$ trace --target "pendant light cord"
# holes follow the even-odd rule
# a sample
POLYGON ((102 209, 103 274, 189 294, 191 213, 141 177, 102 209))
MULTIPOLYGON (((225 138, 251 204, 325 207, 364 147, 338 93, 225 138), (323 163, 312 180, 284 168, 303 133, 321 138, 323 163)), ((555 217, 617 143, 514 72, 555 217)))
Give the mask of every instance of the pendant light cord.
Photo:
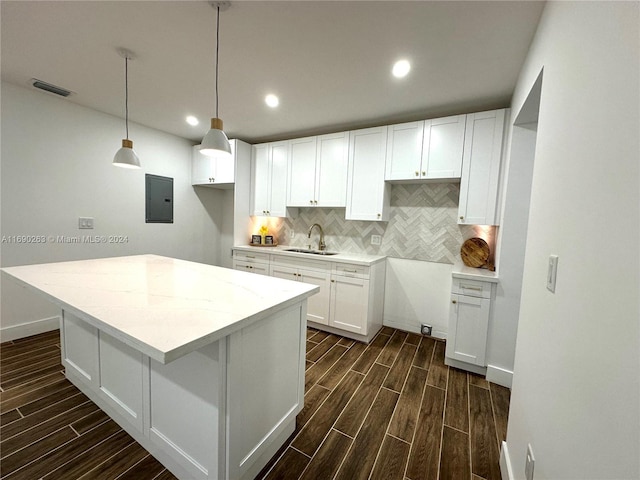
POLYGON ((215 85, 216 111, 216 118, 219 118, 218 111, 218 67, 219 59, 218 61, 219 55, 219 31, 220 11, 220 7, 218 4, 217 9, 216 34, 216 61, 215 80, 216 78, 215 85))
POLYGON ((125 113, 126 135, 126 139, 128 140, 129 135, 128 122, 128 56, 125 56, 125 113))

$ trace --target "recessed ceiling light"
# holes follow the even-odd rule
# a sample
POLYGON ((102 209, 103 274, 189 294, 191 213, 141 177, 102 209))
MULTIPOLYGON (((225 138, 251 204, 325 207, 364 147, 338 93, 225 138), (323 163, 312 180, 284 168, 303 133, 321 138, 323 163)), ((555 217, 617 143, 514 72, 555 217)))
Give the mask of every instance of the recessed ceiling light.
POLYGON ((409 72, 411 68, 409 61, 403 59, 396 62, 393 66, 392 72, 394 76, 398 78, 402 78, 406 76, 409 72))
POLYGON ((277 96, 273 94, 270 94, 265 97, 265 102, 269 107, 274 108, 278 106, 279 104, 279 100, 277 96))
POLYGON ((186 117, 186 121, 189 125, 193 126, 197 126, 199 124, 199 120, 195 117, 190 115, 186 117))

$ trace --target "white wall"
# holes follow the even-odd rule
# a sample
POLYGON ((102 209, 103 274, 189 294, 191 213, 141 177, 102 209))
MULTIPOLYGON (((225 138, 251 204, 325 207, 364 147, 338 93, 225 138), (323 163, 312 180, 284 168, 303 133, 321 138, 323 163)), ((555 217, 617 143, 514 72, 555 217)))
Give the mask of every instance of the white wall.
MULTIPOLYGON (((129 240, 120 244, 66 244, 49 241, 43 244, 19 244, 3 242, 1 246, 1 266, 5 266, 146 253, 152 253, 214 264, 220 261, 219 230, 222 220, 223 192, 212 189, 193 189, 190 180, 191 141, 131 123, 130 136, 143 165, 139 171, 112 167, 111 162, 124 134, 124 120, 76 105, 64 99, 2 82, 1 219, 0 232, 2 236, 25 235, 63 236, 94 235, 123 235, 129 240), (174 224, 145 224, 145 172, 174 178, 174 224), (95 217, 94 230, 78 230, 78 216, 95 217)), ((2 275, 1 320, 3 340, 24 332, 35 333, 32 328, 11 328, 17 325, 57 316, 58 312, 36 296, 24 291, 2 275)))
POLYGON ((639 2, 548 2, 517 85, 512 104, 513 112, 518 112, 539 73, 544 67, 523 282, 507 440, 509 463, 516 478, 524 478, 525 451, 530 442, 535 453, 535 479, 640 479, 640 405, 639 256, 639 107, 639 2), (546 291, 547 260, 550 254, 559 254, 556 294, 546 291))
POLYGON ((452 265, 388 257, 386 269, 384 314, 383 321, 384 325, 409 331, 419 333, 421 324, 430 324, 433 328, 432 335, 444 339, 448 330, 449 305, 451 290, 451 283, 452 265))

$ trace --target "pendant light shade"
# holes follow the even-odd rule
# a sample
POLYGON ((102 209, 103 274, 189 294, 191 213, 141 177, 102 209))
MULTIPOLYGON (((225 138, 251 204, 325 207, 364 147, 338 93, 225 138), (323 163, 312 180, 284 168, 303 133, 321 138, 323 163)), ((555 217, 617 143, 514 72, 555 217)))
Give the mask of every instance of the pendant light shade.
POLYGON ((122 148, 119 149, 114 157, 113 164, 120 167, 129 168, 140 168, 140 163, 139 159, 137 155, 133 149, 133 141, 126 139, 122 139, 122 148))
POLYGON ((226 155, 231 155, 231 148, 227 137, 223 130, 223 124, 221 119, 217 118, 211 118, 211 128, 205 136, 202 141, 200 149, 201 153, 208 156, 214 156, 218 157, 226 155))
POLYGON ((205 155, 209 156, 222 157, 231 155, 231 148, 227 137, 223 130, 223 122, 218 116, 218 74, 219 30, 220 10, 225 9, 229 6, 230 2, 209 2, 217 11, 216 23, 215 80, 216 117, 211 119, 211 128, 204 137, 201 143, 200 152, 205 155))
POLYGON ((114 156, 113 165, 126 168, 140 168, 140 161, 133 149, 133 142, 128 137, 128 61, 133 59, 133 54, 131 51, 124 49, 118 49, 118 54, 125 59, 125 116, 126 138, 122 140, 122 148, 119 149, 114 156))

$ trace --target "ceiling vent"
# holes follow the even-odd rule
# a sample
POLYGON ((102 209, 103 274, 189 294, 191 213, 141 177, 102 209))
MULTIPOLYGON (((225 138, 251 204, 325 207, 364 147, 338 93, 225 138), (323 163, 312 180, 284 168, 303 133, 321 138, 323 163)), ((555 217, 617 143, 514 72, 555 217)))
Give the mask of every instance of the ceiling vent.
POLYGON ((56 86, 40 80, 33 78, 31 80, 33 86, 39 89, 64 97, 68 97, 72 92, 61 87, 56 86))

